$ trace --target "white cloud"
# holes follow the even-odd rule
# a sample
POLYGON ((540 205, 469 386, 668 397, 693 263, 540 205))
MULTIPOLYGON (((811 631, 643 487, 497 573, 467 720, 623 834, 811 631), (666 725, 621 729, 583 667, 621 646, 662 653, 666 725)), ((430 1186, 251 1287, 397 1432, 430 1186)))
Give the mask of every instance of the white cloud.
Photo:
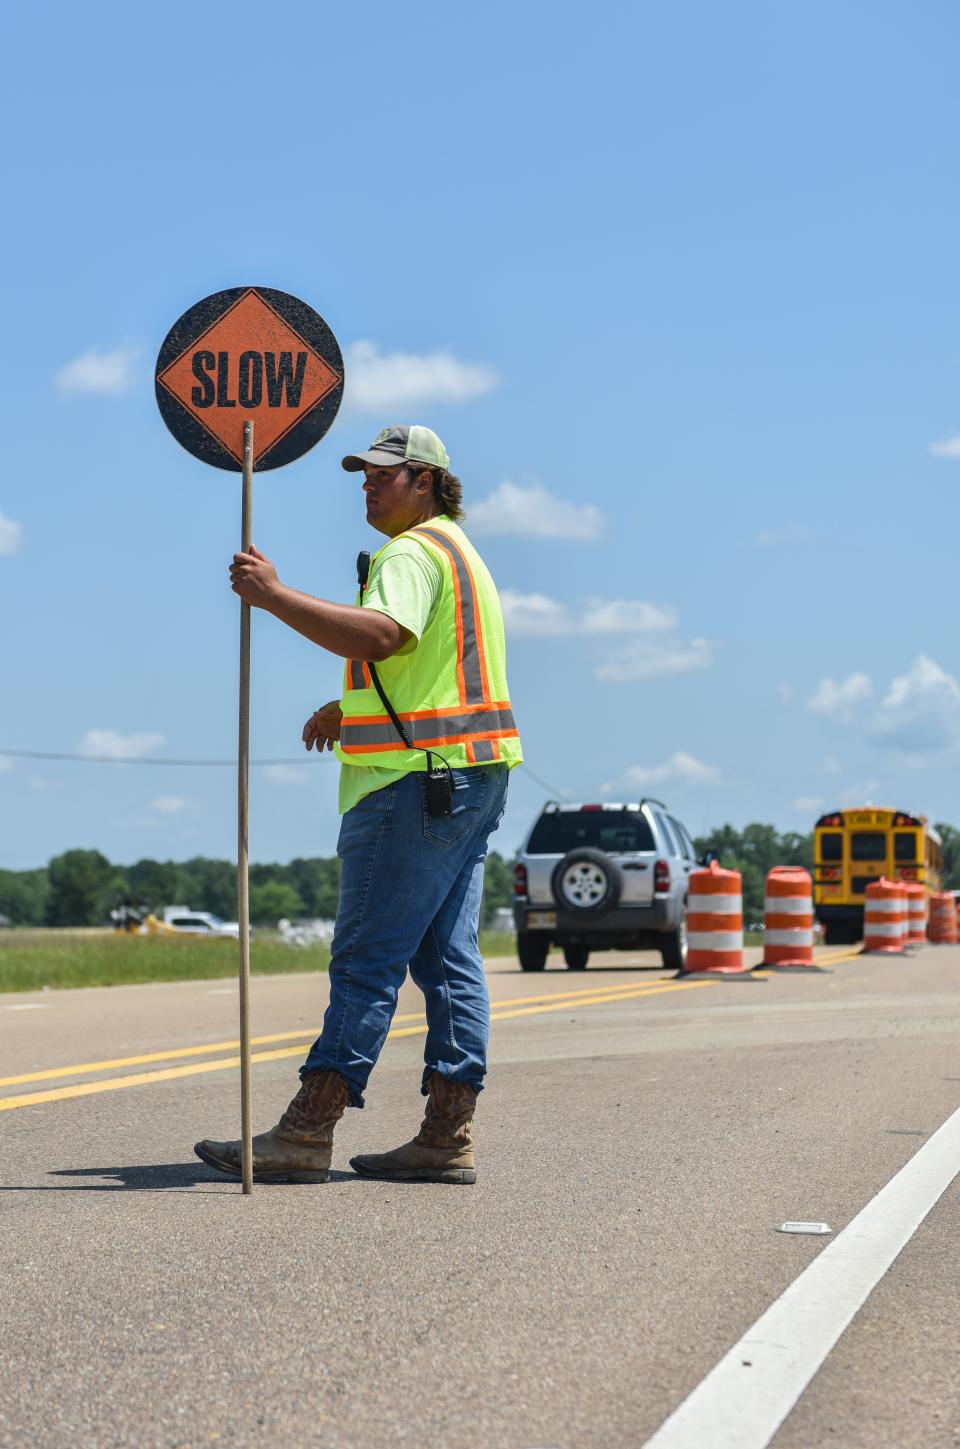
POLYGON ((917 754, 925 754, 960 747, 960 683, 928 656, 920 654, 914 661, 907 673, 893 679, 880 710, 869 731, 869 736, 875 743, 917 754))
POLYGON ((187 808, 188 801, 180 797, 174 796, 161 796, 151 802, 150 809, 160 814, 167 815, 178 814, 187 808))
POLYGON ((548 596, 539 593, 525 594, 509 589, 504 589, 499 593, 506 630, 516 637, 540 637, 569 635, 575 631, 574 619, 566 605, 548 596))
POLYGON ((684 641, 676 637, 677 611, 670 605, 656 605, 640 600, 616 600, 588 599, 582 606, 570 605, 543 594, 524 594, 505 588, 500 595, 506 630, 514 637, 585 637, 595 639, 614 634, 627 636, 622 644, 606 643, 593 675, 601 681, 617 683, 661 677, 703 668, 711 661, 710 644, 703 638, 684 641))
POLYGON ((467 520, 468 532, 489 535, 500 534, 544 538, 565 538, 586 541, 598 539, 605 530, 605 515, 595 504, 569 502, 550 493, 541 482, 532 479, 522 485, 505 480, 486 498, 469 506, 467 520))
POLYGON ((290 766, 282 764, 274 764, 264 768, 263 775, 268 782, 275 785, 287 785, 299 783, 309 778, 309 772, 307 768, 303 767, 290 766))
POLYGON ((705 639, 695 639, 688 642, 676 641, 672 643, 636 639, 618 649, 610 651, 604 661, 597 666, 594 672, 596 678, 604 682, 618 683, 650 679, 688 672, 705 667, 710 663, 710 646, 705 639))
POLYGON ((382 355, 374 342, 359 340, 346 347, 344 401, 354 411, 381 413, 432 403, 463 402, 491 391, 500 382, 497 374, 490 366, 461 362, 447 350, 422 355, 397 352, 382 355))
POLYGON ((120 760, 137 760, 165 743, 165 738, 162 734, 148 732, 123 735, 113 730, 92 729, 87 732, 77 747, 79 752, 94 758, 120 760))
POLYGON ((23 541, 24 532, 21 524, 0 514, 0 557, 13 555, 21 546, 23 541))
POLYGON ((804 814, 809 814, 813 815, 821 810, 823 805, 823 800, 819 797, 810 797, 802 796, 793 800, 792 805, 793 809, 804 814))
POLYGON ((583 605, 569 605, 543 594, 536 593, 527 595, 505 588, 500 595, 506 627, 515 635, 541 636, 582 635, 593 636, 608 634, 632 635, 665 632, 677 626, 677 610, 671 606, 655 605, 641 600, 588 598, 583 605))
POLYGON ((809 537, 809 530, 805 527, 798 525, 789 525, 782 527, 774 528, 757 532, 753 537, 753 543, 759 547, 769 547, 782 546, 806 542, 809 537))
POLYGON ((628 768, 616 782, 603 786, 605 793, 616 786, 643 787, 674 781, 680 781, 690 784, 703 784, 715 780, 720 773, 716 768, 705 764, 689 754, 678 750, 661 764, 653 767, 636 766, 628 768))
POLYGON ((140 353, 140 348, 121 346, 110 352, 99 352, 92 349, 81 355, 57 371, 54 380, 58 389, 65 393, 85 393, 118 395, 128 390, 135 380, 135 365, 140 353))
POLYGON ((14 761, 11 757, 0 755, 0 774, 7 773, 13 769, 14 761))
POLYGON ((807 701, 807 709, 841 722, 849 722, 856 704, 870 696, 872 692, 872 685, 870 679, 862 673, 853 673, 843 683, 838 684, 829 678, 824 678, 813 695, 807 701))
POLYGON ((960 437, 953 437, 940 442, 930 443, 929 452, 934 456, 954 460, 960 460, 960 437))
POLYGON ((668 630, 677 627, 677 610, 669 606, 658 606, 639 600, 610 600, 590 599, 581 625, 586 634, 610 633, 625 634, 636 634, 668 630))

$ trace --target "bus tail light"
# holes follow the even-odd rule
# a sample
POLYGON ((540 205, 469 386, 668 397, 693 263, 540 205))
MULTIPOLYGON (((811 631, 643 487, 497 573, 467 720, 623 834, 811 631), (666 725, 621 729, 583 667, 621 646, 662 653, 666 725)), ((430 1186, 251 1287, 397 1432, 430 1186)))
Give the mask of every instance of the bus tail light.
POLYGON ((654 890, 656 894, 663 894, 668 892, 670 888, 670 873, 668 861, 660 859, 655 862, 654 871, 654 890))
POLYGON ((514 874, 513 893, 515 897, 522 898, 526 897, 528 888, 527 869, 525 865, 521 864, 514 865, 514 874))

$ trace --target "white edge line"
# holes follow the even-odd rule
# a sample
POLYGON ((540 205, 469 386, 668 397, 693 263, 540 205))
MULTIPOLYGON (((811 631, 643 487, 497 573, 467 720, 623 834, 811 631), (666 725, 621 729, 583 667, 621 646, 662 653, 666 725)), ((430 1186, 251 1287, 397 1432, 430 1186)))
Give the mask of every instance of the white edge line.
POLYGON ((960 1112, 959 1108, 746 1332, 647 1442, 646 1449, 765 1449, 867 1297, 960 1170, 960 1112))

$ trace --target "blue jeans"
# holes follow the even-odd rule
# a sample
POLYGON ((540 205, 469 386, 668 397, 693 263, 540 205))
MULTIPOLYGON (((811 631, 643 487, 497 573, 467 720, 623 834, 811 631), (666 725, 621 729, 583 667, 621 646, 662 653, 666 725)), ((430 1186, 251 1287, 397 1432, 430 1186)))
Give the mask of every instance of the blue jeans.
POLYGON ((386 1038, 407 969, 424 995, 427 1023, 422 1091, 433 1071, 482 1090, 489 1028, 489 999, 477 937, 488 836, 498 827, 505 806, 508 766, 499 763, 454 771, 453 815, 433 818, 427 812, 424 773, 414 772, 366 797, 344 815, 337 847, 342 863, 339 903, 329 969, 330 997, 321 1032, 300 1072, 324 1069, 336 1071, 349 1085, 352 1106, 362 1107, 364 1088, 386 1038))

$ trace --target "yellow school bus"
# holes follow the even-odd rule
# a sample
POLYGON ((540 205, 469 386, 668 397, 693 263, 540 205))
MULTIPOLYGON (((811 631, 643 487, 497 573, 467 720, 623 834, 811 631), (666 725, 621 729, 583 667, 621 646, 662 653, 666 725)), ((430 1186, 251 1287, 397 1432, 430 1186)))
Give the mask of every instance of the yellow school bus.
POLYGON ((862 937, 866 885, 882 877, 920 882, 930 891, 940 889, 941 863, 941 839, 924 817, 891 810, 865 808, 831 812, 820 817, 814 829, 814 906, 817 919, 823 924, 827 944, 848 944, 862 937))

